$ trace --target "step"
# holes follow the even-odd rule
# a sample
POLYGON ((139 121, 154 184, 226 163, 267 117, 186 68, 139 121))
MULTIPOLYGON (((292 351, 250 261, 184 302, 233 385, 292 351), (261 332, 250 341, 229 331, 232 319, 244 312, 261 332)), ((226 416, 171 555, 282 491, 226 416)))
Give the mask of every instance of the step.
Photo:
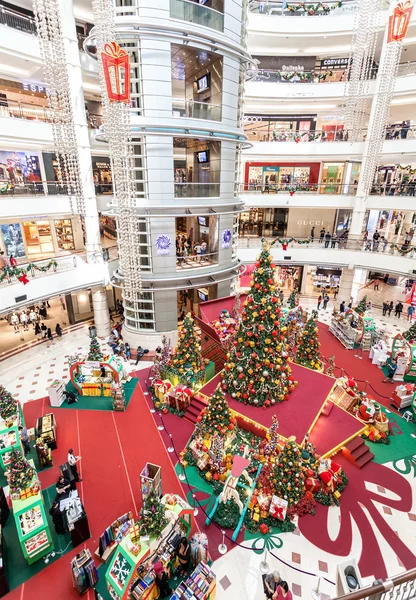
POLYGON ((194 415, 189 415, 189 413, 184 413, 186 414, 182 417, 186 420, 194 425, 197 423, 196 417, 192 416, 194 415))
POLYGON ((365 443, 364 443, 360 446, 359 446, 351 452, 350 453, 352 457, 356 460, 361 456, 367 452, 369 450, 365 443))
POLYGON ((374 458, 374 454, 368 450, 368 452, 359 457, 355 462, 355 463, 360 469, 368 463, 374 458))
POLYGON ((353 451, 364 443, 361 437, 358 436, 352 440, 345 446, 350 453, 354 452, 353 451))
POLYGON ((191 415, 193 415, 197 417, 200 415, 201 411, 199 408, 190 406, 188 408, 186 412, 186 414, 191 415))

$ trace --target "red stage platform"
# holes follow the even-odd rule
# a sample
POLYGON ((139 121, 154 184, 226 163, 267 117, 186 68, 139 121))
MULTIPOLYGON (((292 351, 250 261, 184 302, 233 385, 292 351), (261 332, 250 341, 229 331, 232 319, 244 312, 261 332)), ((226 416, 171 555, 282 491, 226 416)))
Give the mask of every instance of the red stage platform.
MULTIPOLYGON (((251 405, 246 405, 234 399, 228 393, 226 395, 230 408, 236 412, 268 429, 272 422, 272 417, 275 413, 279 421, 279 433, 285 437, 295 436, 297 443, 301 443, 305 435, 314 422, 335 382, 333 378, 292 363, 293 375, 299 384, 291 394, 289 400, 277 404, 267 409, 257 408, 251 405)), ((219 373, 199 391, 208 398, 218 385, 221 377, 219 373)))
POLYGON ((348 443, 348 441, 362 433, 365 427, 358 419, 335 404, 334 404, 328 416, 321 414, 318 419, 310 434, 310 440, 314 445, 318 454, 323 455, 331 451, 339 445, 348 443))
MULTIPOLYGON (((220 314, 222 310, 227 310, 231 313, 235 305, 236 300, 235 296, 228 296, 230 297, 220 298, 202 303, 201 302, 199 306, 201 319, 207 324, 210 325, 214 320, 219 319, 220 314)), ((241 294, 240 297, 241 304, 240 313, 243 308, 243 304, 246 298, 246 294, 241 294)))

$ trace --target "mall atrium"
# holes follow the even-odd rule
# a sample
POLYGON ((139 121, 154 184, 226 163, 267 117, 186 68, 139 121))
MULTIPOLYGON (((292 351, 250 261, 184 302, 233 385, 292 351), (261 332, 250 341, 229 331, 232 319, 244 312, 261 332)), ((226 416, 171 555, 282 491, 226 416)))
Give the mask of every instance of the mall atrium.
POLYGON ((70 599, 84 595, 89 600, 211 600, 416 598, 416 11, 411 0, 342 0, 298 2, 271 0, 0 0, 0 596, 11 600, 70 599))

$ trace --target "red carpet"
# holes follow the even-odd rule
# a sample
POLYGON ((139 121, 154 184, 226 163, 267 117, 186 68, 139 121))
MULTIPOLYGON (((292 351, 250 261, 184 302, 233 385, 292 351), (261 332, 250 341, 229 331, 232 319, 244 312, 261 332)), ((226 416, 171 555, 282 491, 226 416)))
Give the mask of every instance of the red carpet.
POLYGON ((363 424, 356 419, 351 415, 334 404, 329 416, 321 415, 318 419, 310 435, 310 440, 315 446, 318 454, 323 455, 337 447, 337 446, 357 433, 363 428, 363 424))
MULTIPOLYGON (((272 422, 272 416, 276 414, 279 421, 279 433, 285 437, 295 436, 298 443, 302 441, 330 391, 334 383, 334 379, 298 365, 292 364, 293 375, 300 383, 290 395, 289 401, 279 403, 265 410, 251 405, 246 405, 226 394, 230 408, 252 420, 268 428, 272 422)), ((219 375, 201 389, 201 393, 209 396, 217 386, 220 379, 219 375)))
MULTIPOLYGON (((141 388, 137 386, 126 413, 68 410, 56 408, 52 409, 56 417, 58 448, 53 454, 55 467, 39 475, 43 488, 56 482, 58 466, 67 460, 67 451, 72 446, 82 457, 80 472, 84 481, 78 486, 88 517, 92 537, 86 544, 93 553, 98 545, 98 537, 114 519, 129 510, 135 511, 141 504, 140 484, 139 475, 146 461, 161 465, 163 492, 184 493, 175 473, 159 433, 149 412, 141 388)), ((78 594, 72 586, 70 560, 84 546, 79 546, 7 596, 12 600, 29 600, 46 597, 53 598, 78 598, 78 594)), ((36 418, 51 411, 47 400, 41 399, 24 405, 25 418, 28 427, 34 426, 36 418)), ((84 597, 91 600, 94 594, 90 593, 84 597)))

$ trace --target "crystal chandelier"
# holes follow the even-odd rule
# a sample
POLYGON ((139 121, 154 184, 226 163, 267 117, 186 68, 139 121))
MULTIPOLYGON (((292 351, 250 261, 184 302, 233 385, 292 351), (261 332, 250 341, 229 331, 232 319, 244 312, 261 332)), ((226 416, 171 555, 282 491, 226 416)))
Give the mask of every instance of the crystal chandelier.
POLYGON ((344 110, 345 128, 348 132, 349 141, 361 141, 369 103, 369 90, 372 70, 374 66, 374 60, 379 28, 380 0, 360 0, 359 9, 356 14, 352 43, 347 72, 347 79, 344 91, 344 110))
POLYGON ((368 137, 365 154, 363 158, 363 170, 360 180, 360 187, 365 198, 370 193, 377 167, 378 167, 384 141, 386 137, 386 129, 388 124, 390 108, 400 61, 404 39, 406 35, 412 7, 410 2, 398 3, 393 7, 392 14, 389 19, 388 28, 386 35, 386 46, 383 50, 378 75, 376 92, 374 97, 368 137))
POLYGON ((33 0, 33 8, 37 29, 44 74, 45 87, 49 89, 48 99, 52 117, 52 127, 55 150, 58 166, 58 176, 68 187, 71 210, 73 213, 73 196, 76 200, 76 208, 78 213, 85 216, 85 204, 80 169, 77 143, 67 65, 59 6, 57 0, 33 0))
MULTIPOLYGON (((95 26, 93 31, 97 50, 103 110, 104 129, 109 146, 109 152, 112 163, 113 188, 115 201, 117 205, 117 232, 119 248, 120 266, 123 276, 123 297, 130 302, 136 302, 142 293, 142 285, 140 263, 140 244, 139 219, 136 212, 136 202, 134 149, 131 132, 130 109, 127 96, 121 93, 112 95, 110 87, 119 85, 120 81, 117 69, 125 53, 119 51, 117 44, 112 45, 115 38, 114 7, 111 0, 93 0, 92 4, 95 26), (114 60, 109 69, 103 67, 103 59, 111 53, 107 46, 113 47, 114 60)), ((128 88, 129 73, 124 71, 124 92, 129 92, 128 88)))

